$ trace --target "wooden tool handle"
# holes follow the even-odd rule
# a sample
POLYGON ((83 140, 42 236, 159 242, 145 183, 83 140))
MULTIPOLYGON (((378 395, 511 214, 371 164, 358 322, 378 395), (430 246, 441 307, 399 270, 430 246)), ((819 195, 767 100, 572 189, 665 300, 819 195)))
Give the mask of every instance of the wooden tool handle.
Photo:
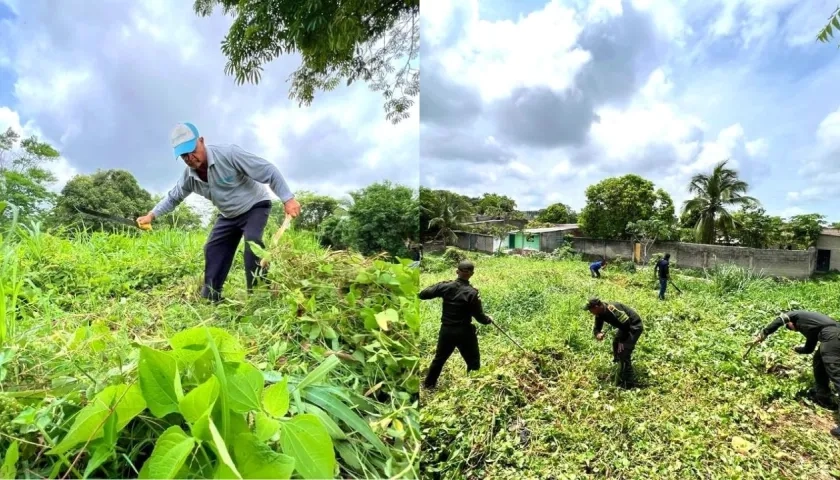
MULTIPOLYGON (((292 219, 291 215, 287 213, 285 217, 284 221, 281 226, 273 236, 272 236, 270 245, 275 246, 284 233, 290 225, 292 219)), ((260 264, 261 268, 265 268, 269 262, 265 259, 261 259, 260 264)))

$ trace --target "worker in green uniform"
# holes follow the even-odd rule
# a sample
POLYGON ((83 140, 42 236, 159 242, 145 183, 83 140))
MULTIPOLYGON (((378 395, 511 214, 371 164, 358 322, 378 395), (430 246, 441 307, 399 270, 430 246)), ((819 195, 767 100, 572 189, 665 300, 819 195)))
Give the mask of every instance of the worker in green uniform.
MULTIPOLYGON (((830 383, 834 384, 836 390, 840 394, 840 324, 832 318, 822 313, 802 310, 793 310, 781 314, 758 333, 753 343, 761 343, 784 324, 788 330, 800 332, 806 339, 805 344, 794 348, 795 353, 808 354, 813 353, 813 372, 815 380, 815 388, 811 391, 814 402, 829 408, 833 408, 830 387, 830 383), (815 348, 819 342, 819 349, 815 348)), ((829 432, 836 437, 840 437, 840 426, 836 426, 829 432)))
POLYGON ((602 330, 604 323, 610 324, 617 329, 613 342, 613 361, 620 364, 619 376, 619 385, 624 388, 631 388, 636 385, 636 381, 632 365, 632 355, 639 338, 643 332, 642 318, 631 308, 619 302, 606 302, 596 298, 591 298, 583 308, 595 316, 593 334, 598 341, 602 341, 604 337, 602 330))
POLYGON ((419 299, 426 300, 437 298, 443 298, 441 325, 435 354, 424 382, 424 388, 434 389, 444 365, 456 348, 466 363, 468 372, 480 369, 480 355, 475 325, 471 323, 473 318, 485 325, 492 323, 492 318, 484 313, 479 291, 470 284, 470 279, 474 273, 474 264, 469 261, 461 261, 456 269, 457 279, 452 281, 444 281, 428 287, 419 293, 419 299))

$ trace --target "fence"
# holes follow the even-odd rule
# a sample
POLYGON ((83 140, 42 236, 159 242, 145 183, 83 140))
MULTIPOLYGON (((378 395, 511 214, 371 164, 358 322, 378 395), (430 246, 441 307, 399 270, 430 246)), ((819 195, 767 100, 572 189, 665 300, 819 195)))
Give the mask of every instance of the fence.
POLYGON ((487 253, 493 253, 498 242, 493 236, 488 235, 464 232, 456 232, 458 239, 454 246, 464 250, 475 251, 479 251, 487 253))
MULTIPOLYGON (((755 271, 762 271, 769 276, 793 278, 807 278, 814 272, 816 260, 816 250, 808 250, 756 249, 752 248, 675 242, 658 242, 647 247, 648 256, 654 253, 671 253, 671 263, 681 267, 698 268, 710 268, 717 264, 731 263, 755 271)), ((572 246, 575 251, 588 255, 613 259, 619 256, 628 259, 634 258, 634 243, 630 241, 604 240, 578 237, 572 239, 572 246)))

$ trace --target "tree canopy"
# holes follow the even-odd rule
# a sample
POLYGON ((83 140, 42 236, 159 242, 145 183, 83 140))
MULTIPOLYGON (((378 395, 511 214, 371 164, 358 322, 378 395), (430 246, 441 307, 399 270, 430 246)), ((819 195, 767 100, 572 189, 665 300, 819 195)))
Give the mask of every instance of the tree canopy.
POLYGON ((586 190, 587 203, 579 215, 580 228, 590 237, 609 239, 629 238, 628 224, 653 217, 662 218, 673 217, 673 203, 669 195, 663 190, 655 190, 652 182, 634 174, 629 174, 619 177, 612 177, 590 186, 586 190))
MULTIPOLYGON (((40 219, 49 209, 56 196, 49 188, 56 180, 55 175, 47 168, 47 164, 53 162, 60 157, 60 153, 47 143, 41 141, 34 135, 21 140, 21 135, 9 127, 0 137, 0 199, 17 207, 19 218, 40 219)), ((11 210, 0 215, 0 224, 5 224, 10 220, 11 210)))
POLYGON ((541 223, 562 224, 575 223, 577 220, 577 214, 567 205, 563 203, 555 203, 540 211, 534 221, 541 223))
POLYGON ((234 21, 221 44, 222 53, 229 59, 224 72, 234 75, 237 83, 259 83, 264 64, 282 55, 297 52, 302 56, 302 65, 290 76, 292 83, 289 96, 301 105, 311 105, 317 90, 331 91, 343 81, 348 85, 359 80, 366 82, 372 90, 382 92, 387 119, 395 124, 406 118, 420 90, 419 67, 415 62, 419 55, 419 0, 359 0, 308 2, 293 0, 194 0, 194 11, 201 16, 209 16, 216 6, 221 6, 224 12, 233 16, 234 21))
POLYGON ((684 202, 684 213, 688 216, 693 215, 697 220, 694 226, 695 232, 695 240, 700 243, 711 244, 717 241, 719 232, 727 235, 736 228, 729 208, 759 203, 756 199, 745 194, 749 187, 747 183, 739 179, 737 171, 727 167, 728 160, 724 160, 715 165, 711 174, 698 174, 692 177, 688 191, 696 196, 684 202))

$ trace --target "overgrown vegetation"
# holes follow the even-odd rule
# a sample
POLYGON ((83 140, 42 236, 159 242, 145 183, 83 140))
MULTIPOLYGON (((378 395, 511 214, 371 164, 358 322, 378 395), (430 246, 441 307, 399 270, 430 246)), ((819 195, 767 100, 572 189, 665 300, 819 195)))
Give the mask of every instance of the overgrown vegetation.
MULTIPOLYGON (((803 343, 801 335, 782 330, 743 359, 745 341, 783 310, 794 308, 812 309, 840 318, 837 301, 840 285, 836 281, 790 282, 769 280, 731 266, 695 275, 683 275, 675 264, 671 276, 683 293, 669 287, 666 302, 658 301, 652 266, 638 267, 633 274, 612 264, 599 279, 591 279, 584 261, 470 254, 477 266, 472 282, 480 291, 488 314, 529 352, 521 351, 493 327, 478 326, 483 368, 468 376, 457 354, 447 363, 436 393, 423 394, 421 416, 423 442, 422 465, 427 478, 656 478, 831 478, 840 474, 840 444, 827 432, 835 423, 833 412, 817 407, 804 398, 804 391, 812 385, 811 358, 792 352, 792 347, 803 343), (581 307, 592 295, 629 304, 642 315, 646 327, 633 358, 643 388, 622 391, 616 387, 609 338, 601 344, 592 338, 593 317, 581 307)), ((440 319, 440 302, 421 302, 421 345, 424 372, 432 358, 440 319)), ((449 270, 423 273, 421 288, 455 275, 449 270)))
POLYGON ((226 286, 230 300, 214 307, 199 300, 205 230, 189 232, 165 229, 132 236, 99 232, 80 233, 70 240, 44 232, 38 225, 13 225, 1 232, 0 257, 0 443, 4 478, 417 478, 419 457, 417 332, 420 326, 416 299, 419 271, 398 263, 344 251, 324 250, 312 234, 291 230, 265 253, 271 260, 269 284, 245 296, 240 252, 226 286))

